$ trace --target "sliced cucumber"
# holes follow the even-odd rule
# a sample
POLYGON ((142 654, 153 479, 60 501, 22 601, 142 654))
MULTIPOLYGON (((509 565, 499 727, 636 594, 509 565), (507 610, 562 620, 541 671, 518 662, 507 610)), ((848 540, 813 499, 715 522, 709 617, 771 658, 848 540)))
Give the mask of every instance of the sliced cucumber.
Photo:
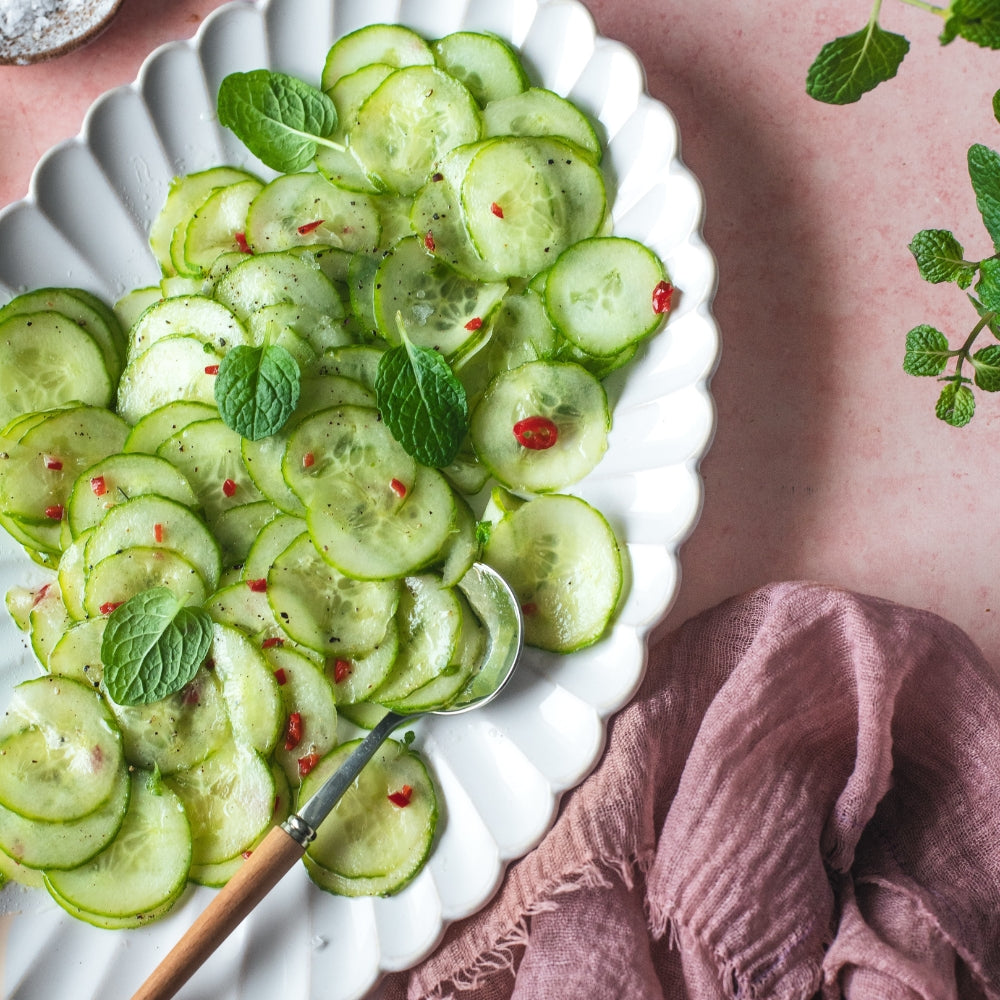
POLYGON ((333 687, 339 712, 346 706, 357 705, 371 698, 377 688, 385 681, 399 652, 399 631, 394 619, 389 625, 386 633, 375 648, 363 655, 347 657, 333 655, 327 658, 326 665, 327 676, 333 687))
POLYGON ((515 50, 499 36, 478 31, 456 31, 432 42, 432 49, 439 66, 467 86, 481 106, 487 106, 492 102, 520 93, 528 86, 528 77, 515 50))
POLYGON ((182 335, 189 336, 211 346, 220 354, 233 347, 250 342, 247 330, 233 312, 221 303, 200 294, 187 294, 157 301, 144 311, 131 329, 129 335, 129 359, 138 357, 155 342, 166 337, 182 335))
POLYGON ((83 607, 88 616, 104 615, 108 607, 114 607, 134 596, 153 587, 166 587, 185 605, 199 606, 208 595, 209 590, 199 568, 177 551, 154 545, 131 545, 101 559, 86 570, 83 594, 83 607))
POLYGON ((555 136, 568 140, 591 155, 595 162, 600 162, 602 155, 602 144, 590 119, 572 102, 545 88, 533 87, 491 102, 484 110, 484 133, 488 136, 501 136, 505 135, 543 137, 555 136))
POLYGON ((142 417, 132 428, 127 437, 124 448, 126 452, 144 453, 153 455, 161 444, 190 423, 219 416, 213 397, 213 402, 193 402, 185 401, 169 402, 142 417))
POLYGON ((373 24, 361 27, 337 39, 328 52, 322 74, 321 83, 324 90, 329 90, 343 77, 373 63, 385 64, 396 68, 412 65, 430 64, 434 63, 434 54, 425 40, 416 32, 402 25, 394 24, 373 24))
MULTIPOLYGON (((251 178, 214 190, 196 210, 185 228, 178 230, 177 236, 183 240, 179 255, 184 260, 184 273, 199 275, 208 272, 221 254, 243 251, 237 235, 245 230, 249 206, 265 185, 261 180, 251 178)), ((172 256, 176 261, 178 253, 173 251, 172 256)))
POLYGON ((58 641, 52 647, 48 660, 50 674, 66 676, 98 688, 103 675, 103 665, 101 659, 101 645, 107 618, 99 617, 75 622, 65 629, 58 641))

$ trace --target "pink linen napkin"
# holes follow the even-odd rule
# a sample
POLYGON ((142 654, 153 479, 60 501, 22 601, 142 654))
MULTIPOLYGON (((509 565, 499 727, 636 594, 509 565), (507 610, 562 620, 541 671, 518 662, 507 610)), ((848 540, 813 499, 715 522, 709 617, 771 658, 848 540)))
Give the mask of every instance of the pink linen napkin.
POLYGON ((761 588, 706 613, 652 644, 647 675, 634 701, 611 721, 606 752, 594 773, 564 800, 556 824, 537 849, 510 867, 499 894, 484 911, 449 928, 439 949, 418 968, 386 978, 378 992, 384 999, 549 1000, 622 997, 631 1000, 715 1000, 723 998, 1000 999, 1000 677, 962 632, 935 615, 813 584, 786 583, 761 588))

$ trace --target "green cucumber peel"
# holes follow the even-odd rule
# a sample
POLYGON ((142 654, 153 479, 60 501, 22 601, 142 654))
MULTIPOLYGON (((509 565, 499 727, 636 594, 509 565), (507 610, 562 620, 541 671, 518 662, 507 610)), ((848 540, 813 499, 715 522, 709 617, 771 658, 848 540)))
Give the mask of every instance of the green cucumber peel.
POLYGON ((167 697, 179 691, 193 679, 206 658, 211 644, 213 631, 211 618, 203 608, 184 606, 167 587, 155 587, 136 594, 109 614, 102 642, 101 655, 104 668, 103 683, 112 700, 121 706, 147 704, 167 697))
POLYGON ((241 345, 230 350, 221 360, 214 387, 214 394, 220 415, 225 424, 245 438, 255 441, 274 434, 284 426, 297 405, 301 389, 299 366, 289 351, 280 345, 266 344, 260 347, 241 345))
POLYGON ((343 146, 330 140, 339 123, 336 107, 328 95, 296 77, 270 70, 231 73, 223 79, 218 92, 217 111, 220 124, 232 130, 254 155, 266 165, 278 171, 292 173, 306 169, 314 159, 320 144, 343 151, 343 146))
POLYGON ((439 351, 413 344, 401 330, 402 343, 384 354, 379 361, 375 381, 376 402, 383 419, 394 437, 413 458, 425 465, 442 469, 453 462, 468 432, 468 404, 465 390, 439 351))

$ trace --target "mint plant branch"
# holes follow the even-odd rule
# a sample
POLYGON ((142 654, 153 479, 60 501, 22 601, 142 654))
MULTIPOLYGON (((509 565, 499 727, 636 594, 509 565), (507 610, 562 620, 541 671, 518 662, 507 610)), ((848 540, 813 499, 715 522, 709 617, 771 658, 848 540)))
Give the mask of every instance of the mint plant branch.
MULTIPOLYGON (((884 0, 875 0, 867 24, 857 32, 837 38, 825 44, 807 72, 805 92, 818 101, 836 105, 853 103, 880 84, 894 77, 910 47, 909 41, 902 35, 882 29, 879 19, 884 0)), ((960 37, 984 48, 1000 49, 1000 5, 994 0, 954 0, 945 8, 922 0, 900 0, 906 4, 938 16, 945 21, 939 40, 943 46, 960 37)))

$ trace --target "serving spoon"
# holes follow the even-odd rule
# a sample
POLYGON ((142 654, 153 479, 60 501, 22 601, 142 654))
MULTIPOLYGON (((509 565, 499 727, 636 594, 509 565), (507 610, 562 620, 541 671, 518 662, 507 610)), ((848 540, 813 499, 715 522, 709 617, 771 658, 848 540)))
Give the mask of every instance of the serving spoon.
MULTIPOLYGON (((170 1000, 184 984, 305 853, 324 820, 380 746, 397 727, 428 712, 405 714, 390 711, 377 723, 335 773, 331 775, 302 808, 268 833, 231 880, 223 887, 131 999, 134 1000, 170 1000)), ((458 584, 489 633, 490 643, 480 668, 455 700, 430 714, 448 715, 466 712, 485 705, 496 697, 514 672, 523 645, 523 626, 519 604, 504 579, 486 564, 476 563, 458 584)))
POLYGON ((0 65, 27 65, 61 56, 93 40, 107 27, 121 5, 122 0, 45 0, 26 4, 15 22, 13 8, 8 14, 9 22, 6 26, 0 22, 0 65))

